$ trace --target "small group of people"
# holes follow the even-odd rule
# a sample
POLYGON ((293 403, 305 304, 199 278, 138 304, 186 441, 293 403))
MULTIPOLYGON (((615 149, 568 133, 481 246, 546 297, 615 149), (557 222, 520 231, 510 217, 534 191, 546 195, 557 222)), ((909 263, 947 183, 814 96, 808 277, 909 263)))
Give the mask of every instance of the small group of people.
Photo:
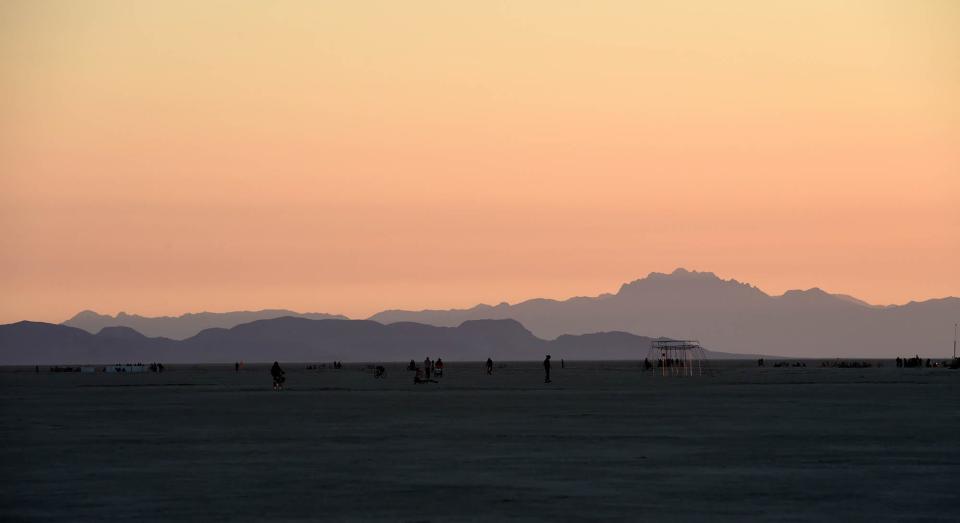
POLYGON ((676 367, 683 367, 687 366, 687 361, 679 358, 667 358, 666 356, 662 356, 658 361, 657 367, 665 367, 669 368, 676 367))
MULTIPOLYGON (((821 363, 821 367, 830 368, 853 368, 857 369, 864 368, 869 368, 873 366, 872 363, 864 361, 856 361, 834 360, 832 361, 825 361, 821 363)), ((878 365, 882 367, 882 364, 878 365)))
POLYGON ((787 367, 804 368, 807 366, 805 362, 797 361, 793 362, 785 361, 779 361, 774 363, 774 368, 787 367))
POLYGON ((150 372, 161 373, 164 371, 164 367, 162 363, 156 362, 152 363, 150 363, 149 368, 150 372))
POLYGON ((924 360, 917 355, 911 358, 896 358, 897 368, 915 368, 919 367, 932 368, 941 368, 939 367, 954 369, 960 368, 960 358, 954 358, 951 360, 937 361, 929 359, 924 360))
POLYGON ((896 357, 896 366, 899 368, 908 368, 927 367, 931 367, 931 360, 929 359, 924 360, 917 355, 913 357, 909 358, 896 357))
POLYGON ((435 361, 427 357, 424 361, 422 368, 417 366, 414 360, 410 360, 407 369, 414 372, 414 384, 429 383, 439 383, 432 378, 443 376, 444 370, 444 364, 442 358, 438 357, 435 361))
MULTIPOLYGON (((76 372, 81 372, 81 367, 63 366, 49 366, 49 372, 53 373, 76 372)), ((39 366, 35 366, 35 373, 39 374, 40 372, 39 366)))

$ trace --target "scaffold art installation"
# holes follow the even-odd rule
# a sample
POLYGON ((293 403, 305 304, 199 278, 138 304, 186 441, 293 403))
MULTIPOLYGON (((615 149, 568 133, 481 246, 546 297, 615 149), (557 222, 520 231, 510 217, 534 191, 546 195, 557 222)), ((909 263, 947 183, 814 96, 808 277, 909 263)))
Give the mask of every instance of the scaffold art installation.
POLYGON ((657 361, 658 370, 662 376, 698 376, 703 375, 706 357, 705 351, 697 340, 653 340, 648 355, 648 359, 657 361))

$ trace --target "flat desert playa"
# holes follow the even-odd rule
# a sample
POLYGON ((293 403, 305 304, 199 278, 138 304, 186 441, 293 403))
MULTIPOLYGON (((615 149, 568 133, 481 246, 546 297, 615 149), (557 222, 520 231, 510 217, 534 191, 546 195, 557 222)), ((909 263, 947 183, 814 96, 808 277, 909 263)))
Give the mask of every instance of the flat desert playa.
POLYGON ((268 365, 248 365, 235 374, 233 365, 169 366, 164 374, 60 374, 15 367, 0 370, 0 520, 178 520, 285 521, 289 520, 450 521, 671 520, 954 520, 960 509, 960 372, 941 369, 897 369, 892 362, 866 369, 816 368, 757 368, 753 362, 712 362, 713 376, 678 378, 645 373, 633 362, 553 362, 553 383, 546 385, 538 362, 508 363, 487 377, 479 363, 449 363, 438 384, 415 385, 402 364, 388 364, 386 379, 376 379, 364 365, 348 364, 342 369, 305 370, 306 364, 286 363, 287 391, 272 392, 268 365))

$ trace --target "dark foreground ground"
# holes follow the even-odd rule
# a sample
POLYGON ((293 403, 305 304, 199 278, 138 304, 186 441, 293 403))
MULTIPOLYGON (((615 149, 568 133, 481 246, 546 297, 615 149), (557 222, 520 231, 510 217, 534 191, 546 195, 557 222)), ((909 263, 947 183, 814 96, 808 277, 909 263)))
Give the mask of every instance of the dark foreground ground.
POLYGON ((288 391, 272 393, 267 367, 170 366, 162 375, 49 374, 17 369, 0 369, 0 520, 98 520, 117 519, 282 521, 286 520, 483 521, 564 520, 959 520, 960 504, 960 370, 880 368, 858 369, 758 369, 747 363, 718 363, 714 377, 664 378, 641 372, 635 363, 568 363, 564 370, 556 362, 553 385, 544 385, 539 363, 515 363, 484 376, 478 364, 450 364, 441 383, 416 386, 401 365, 389 366, 386 380, 376 380, 361 366, 307 372, 305 365, 287 364, 288 391))

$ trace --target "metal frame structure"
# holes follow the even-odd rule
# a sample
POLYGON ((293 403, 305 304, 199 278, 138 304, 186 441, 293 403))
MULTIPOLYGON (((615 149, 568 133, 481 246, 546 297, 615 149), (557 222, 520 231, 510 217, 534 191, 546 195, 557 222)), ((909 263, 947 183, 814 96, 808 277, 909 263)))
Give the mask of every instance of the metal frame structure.
POLYGON ((706 357, 706 353, 697 340, 652 340, 647 359, 656 360, 662 376, 698 376, 703 375, 706 357))

